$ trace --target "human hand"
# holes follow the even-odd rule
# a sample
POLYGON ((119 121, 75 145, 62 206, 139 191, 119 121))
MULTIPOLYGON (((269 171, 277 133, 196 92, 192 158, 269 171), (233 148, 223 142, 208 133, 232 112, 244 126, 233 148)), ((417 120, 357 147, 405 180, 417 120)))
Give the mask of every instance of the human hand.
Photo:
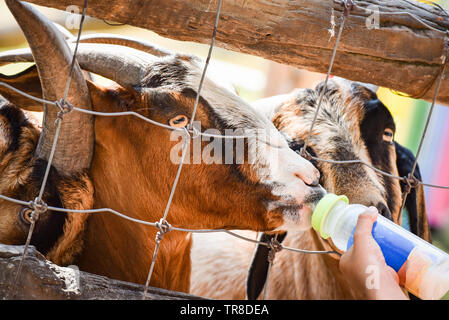
POLYGON ((354 234, 353 246, 346 252, 341 257, 339 264, 340 271, 345 275, 348 283, 354 290, 357 294, 357 299, 393 300, 406 299, 405 295, 400 288, 398 276, 394 270, 386 264, 385 259, 379 246, 372 236, 373 223, 377 220, 378 211, 375 207, 371 207, 364 213, 359 215, 356 228, 354 234))

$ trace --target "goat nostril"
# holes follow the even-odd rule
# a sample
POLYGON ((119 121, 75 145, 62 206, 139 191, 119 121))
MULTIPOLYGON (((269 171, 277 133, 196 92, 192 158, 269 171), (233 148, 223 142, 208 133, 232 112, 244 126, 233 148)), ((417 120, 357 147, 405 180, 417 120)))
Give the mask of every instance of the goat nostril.
POLYGON ((376 206, 380 214, 385 217, 391 220, 393 219, 391 212, 387 206, 383 203, 379 202, 376 206))
POLYGON ((319 185, 319 178, 318 178, 314 180, 310 177, 307 177, 298 173, 294 173, 295 176, 301 180, 308 186, 315 187, 319 185))
POLYGON ((307 186, 313 187, 317 187, 319 184, 319 179, 317 179, 315 180, 311 183, 312 184, 306 183, 307 186))

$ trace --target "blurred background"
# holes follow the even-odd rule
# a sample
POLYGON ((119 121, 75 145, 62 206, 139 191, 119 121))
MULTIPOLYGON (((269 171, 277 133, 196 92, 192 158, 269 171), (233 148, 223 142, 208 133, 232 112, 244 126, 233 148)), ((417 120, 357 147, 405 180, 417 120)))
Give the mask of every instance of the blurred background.
MULTIPOLYGON (((219 74, 224 80, 233 84, 242 98, 250 102, 268 96, 287 93, 297 87, 311 88, 324 79, 325 75, 295 68, 270 61, 257 57, 234 52, 215 47, 209 67, 208 72, 219 74)), ((424 182, 433 184, 449 186, 449 166, 446 161, 449 157, 449 107, 437 105, 430 123, 430 127, 419 159, 419 164, 424 182)), ((389 109, 393 115, 397 128, 395 140, 410 149, 416 154, 430 106, 428 102, 409 98, 399 95, 386 88, 379 88, 378 96, 389 109)), ((190 42, 182 42, 160 37, 151 31, 87 17, 83 29, 84 34, 102 32, 122 34, 143 39, 174 51, 193 54, 206 58, 209 46, 190 42)), ((434 243, 449 253, 449 190, 425 187, 426 203, 434 243)), ((25 40, 14 19, 5 5, 4 0, 0 0, 0 51, 8 50, 27 46, 25 40)), ((57 22, 66 27, 76 36, 79 23, 78 8, 69 6, 67 12, 41 7, 36 7, 44 14, 53 21, 57 22)), ((26 68, 30 65, 23 63, 0 67, 0 72, 6 74, 14 74, 26 68)), ((437 1, 443 8, 448 8, 449 0, 437 1)))

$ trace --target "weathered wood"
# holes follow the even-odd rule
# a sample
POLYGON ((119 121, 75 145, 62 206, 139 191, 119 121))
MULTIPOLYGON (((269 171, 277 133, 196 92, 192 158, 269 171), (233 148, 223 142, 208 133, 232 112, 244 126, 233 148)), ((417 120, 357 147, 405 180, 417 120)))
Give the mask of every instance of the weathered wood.
MULTIPOLYGON (((445 30, 449 27, 449 18, 443 15, 434 7, 412 1, 385 0, 356 1, 358 7, 353 10, 345 25, 333 70, 333 74, 352 80, 367 82, 401 91, 411 95, 419 95, 426 92, 423 98, 428 100, 433 97, 436 79, 442 67, 443 46, 444 34, 428 29, 409 15, 387 15, 381 13, 403 11, 411 13, 434 28, 445 30), (370 29, 366 27, 367 17, 372 17, 373 11, 364 10, 369 6, 380 11, 380 29, 370 29), (430 90, 425 91, 431 83, 435 83, 430 90)), ((336 37, 331 37, 329 30, 334 30, 337 34, 342 10, 341 5, 330 0, 298 0, 294 1, 280 0, 269 1, 261 0, 224 0, 217 35, 217 45, 232 50, 256 55, 282 63, 319 72, 326 72, 336 37), (332 26, 332 12, 334 8, 335 27, 332 26)), ((149 29, 165 37, 181 40, 210 43, 218 0, 107 0, 89 0, 87 12, 90 16, 149 29)), ((82 7, 84 0, 28 0, 33 3, 65 10, 70 4, 82 7)), ((449 104, 449 82, 446 71, 439 95, 439 102, 449 104)))
MULTIPOLYGON (((29 247, 20 278, 16 287, 12 286, 23 251, 24 246, 12 246, 0 244, 0 300, 7 299, 72 300, 109 300, 114 299, 141 300, 145 288, 141 285, 115 280, 70 268, 60 267, 50 262, 33 247, 29 247)), ((148 292, 147 299, 156 300, 170 300, 203 299, 196 296, 151 287, 148 292)))

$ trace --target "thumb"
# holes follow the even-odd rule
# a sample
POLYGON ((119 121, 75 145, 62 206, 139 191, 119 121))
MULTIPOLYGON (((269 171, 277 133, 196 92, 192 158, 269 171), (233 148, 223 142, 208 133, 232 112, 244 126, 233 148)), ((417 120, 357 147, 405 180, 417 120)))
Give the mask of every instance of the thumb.
POLYGON ((358 218, 356 228, 354 234, 354 246, 358 242, 367 240, 372 238, 371 232, 373 227, 374 222, 377 220, 378 210, 374 207, 369 207, 367 211, 359 215, 358 218))

